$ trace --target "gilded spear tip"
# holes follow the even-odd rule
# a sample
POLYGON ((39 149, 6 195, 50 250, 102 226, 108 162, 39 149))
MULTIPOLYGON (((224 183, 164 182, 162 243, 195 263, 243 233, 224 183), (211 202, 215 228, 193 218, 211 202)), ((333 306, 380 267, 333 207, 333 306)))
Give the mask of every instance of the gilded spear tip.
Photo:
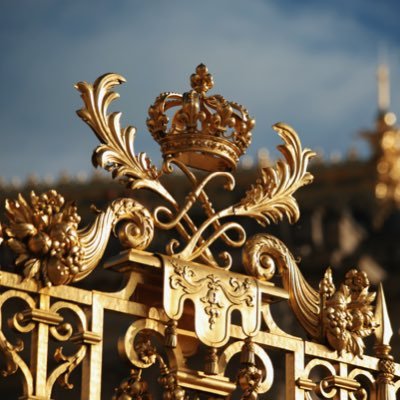
POLYGON ((383 287, 381 282, 378 289, 375 314, 375 319, 378 325, 375 330, 376 342, 376 346, 389 346, 390 342, 393 332, 387 308, 383 287))

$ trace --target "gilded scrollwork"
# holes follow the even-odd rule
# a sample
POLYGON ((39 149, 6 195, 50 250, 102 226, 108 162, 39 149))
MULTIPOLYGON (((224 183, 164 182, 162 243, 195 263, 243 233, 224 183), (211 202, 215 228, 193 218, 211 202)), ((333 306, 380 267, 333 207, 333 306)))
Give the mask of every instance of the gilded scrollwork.
POLYGON ((85 107, 76 112, 92 129, 102 144, 95 149, 92 159, 94 166, 100 166, 111 172, 113 177, 121 180, 131 189, 147 188, 155 191, 173 203, 173 199, 158 179, 160 173, 143 152, 136 154, 134 148, 134 142, 136 131, 135 127, 129 126, 122 129, 120 123, 121 113, 117 112, 107 114, 109 105, 120 96, 111 89, 115 86, 125 82, 125 78, 117 74, 109 73, 100 77, 92 84, 85 82, 80 82, 75 85, 81 94, 85 107))
POLYGON ((88 332, 87 319, 82 309, 78 305, 60 301, 53 304, 49 311, 58 313, 62 310, 67 310, 72 313, 77 319, 76 325, 62 320, 62 322, 56 325, 50 327, 50 335, 59 342, 74 342, 78 345, 78 349, 71 355, 66 355, 63 350, 63 346, 58 346, 54 353, 54 358, 59 365, 49 374, 47 381, 47 393, 51 393, 55 382, 57 381, 61 386, 67 389, 72 389, 73 385, 70 381, 70 375, 78 366, 83 360, 87 352, 87 344, 79 338, 83 337, 79 333, 88 332))
POLYGON ((95 151, 93 160, 94 164, 110 170, 117 177, 122 176, 133 182, 137 179, 152 180, 157 179, 158 173, 155 167, 151 165, 149 160, 143 152, 136 156, 133 145, 136 128, 129 126, 125 129, 121 129, 120 124, 121 113, 117 113, 107 114, 109 105, 120 96, 111 90, 114 86, 121 84, 126 81, 124 77, 116 74, 105 74, 97 79, 93 85, 83 82, 76 83, 76 89, 80 91, 85 107, 76 112, 93 130, 103 144, 98 147, 95 151))
MULTIPOLYGON (((278 147, 285 159, 278 161, 276 167, 264 168, 255 184, 251 186, 241 201, 222 210, 216 211, 206 193, 205 187, 213 178, 222 177, 226 180, 226 189, 233 190, 235 179, 229 172, 234 169, 240 156, 249 144, 254 121, 245 108, 233 102, 228 102, 220 95, 206 96, 206 92, 213 87, 213 80, 205 65, 199 65, 191 78, 192 90, 182 95, 170 92, 161 94, 149 110, 148 127, 155 140, 159 142, 165 163, 161 171, 156 170, 144 154, 135 155, 133 145, 135 130, 131 127, 122 130, 119 123, 120 113, 106 114, 110 103, 119 96, 111 89, 125 79, 115 74, 102 75, 93 85, 83 82, 77 83, 77 89, 81 92, 85 107, 78 111, 78 115, 92 128, 102 144, 95 151, 94 163, 112 171, 115 177, 123 178, 131 189, 147 188, 154 191, 167 201, 169 205, 156 208, 153 217, 156 227, 165 230, 176 229, 186 243, 182 250, 180 241, 174 238, 167 247, 167 254, 186 260, 198 260, 214 266, 219 266, 209 247, 220 238, 229 246, 242 247, 246 240, 246 233, 241 224, 235 221, 226 221, 227 217, 234 218, 241 216, 252 218, 264 226, 272 222, 276 223, 285 216, 293 223, 299 218, 299 209, 293 194, 296 190, 312 181, 312 175, 307 171, 308 163, 315 153, 308 149, 303 149, 296 133, 291 127, 281 122, 273 126, 285 143, 278 147), (162 174, 172 172, 171 163, 176 164, 187 176, 193 187, 182 208, 161 182, 162 174), (207 219, 197 228, 188 213, 197 200, 201 202, 206 213, 207 219), (210 174, 200 182, 188 168, 207 170, 210 174), (170 127, 166 111, 177 107, 170 127), (214 228, 208 238, 203 237, 210 227, 214 228)), ((220 254, 223 268, 229 268, 232 264, 232 257, 225 251, 220 254)))
MULTIPOLYGON (((145 319, 139 319, 130 325, 123 338, 120 339, 118 345, 118 349, 121 356, 126 359, 136 368, 144 369, 153 365, 156 361, 157 351, 151 340, 155 338, 164 343, 165 325, 159 321, 148 318, 145 319)), ((179 342, 175 348, 166 347, 166 351, 168 358, 168 365, 172 368, 176 369, 185 365, 185 360, 179 342)))
POLYGON ((78 231, 78 235, 80 239, 84 253, 84 261, 81 269, 71 281, 77 281, 81 280, 91 273, 98 264, 105 251, 111 232, 113 232, 119 239, 123 247, 144 250, 150 245, 154 235, 154 224, 149 211, 140 203, 134 199, 126 198, 122 198, 113 201, 105 211, 98 211, 95 221, 89 226, 78 231))
POLYGON ((283 123, 277 123, 273 127, 284 141, 284 145, 277 146, 284 157, 284 160, 278 160, 276 166, 262 169, 261 175, 256 182, 247 192, 245 196, 238 205, 234 207, 236 215, 250 216, 263 226, 272 222, 276 223, 281 220, 286 216, 291 223, 296 222, 300 215, 298 204, 292 194, 301 187, 311 183, 313 179, 311 173, 307 171, 308 164, 310 159, 315 156, 315 153, 309 149, 302 149, 301 143, 294 129, 283 123))
MULTIPOLYGON (((179 384, 176 372, 178 366, 182 367, 184 363, 181 351, 178 347, 174 349, 167 349, 168 364, 166 363, 154 344, 153 339, 162 337, 161 329, 161 324, 155 320, 147 319, 142 319, 134 322, 129 328, 119 346, 120 352, 137 368, 142 369, 147 368, 153 365, 157 365, 160 370, 160 374, 157 380, 163 389, 163 398, 173 400, 188 400, 185 391, 179 384)), ((147 387, 141 378, 141 374, 134 373, 133 377, 135 381, 129 380, 125 380, 116 391, 115 399, 125 399, 124 394, 132 395, 127 392, 131 391, 140 397, 132 397, 132 399, 142 399, 136 391, 142 391, 144 395, 148 396, 147 387)))
POLYGON ((337 290, 334 284, 330 267, 326 272, 320 284, 319 291, 312 288, 306 281, 289 249, 278 239, 270 235, 258 234, 249 240, 243 250, 243 263, 248 273, 262 280, 267 280, 271 279, 276 269, 280 272, 284 287, 289 291, 289 302, 297 318, 303 327, 311 337, 322 342, 326 341, 329 345, 340 353, 349 352, 362 357, 365 347, 363 339, 372 334, 377 326, 374 316, 374 308, 372 304, 375 298, 375 293, 369 293, 369 281, 365 272, 352 269, 346 275, 344 283, 337 290))
POLYGON ((335 367, 330 361, 315 358, 306 364, 301 377, 297 380, 296 384, 300 387, 305 390, 306 399, 312 399, 311 393, 317 394, 318 398, 327 399, 334 398, 338 395, 337 374, 335 367), (317 376, 320 377, 316 380, 311 378, 312 371, 318 371, 317 376))
POLYGON ((32 190, 27 201, 20 193, 17 200, 6 200, 6 210, 9 224, 5 226, 5 242, 17 256, 15 263, 17 267, 21 267, 23 274, 26 278, 35 279, 46 285, 58 285, 80 280, 87 276, 97 265, 105 250, 111 231, 115 229, 119 221, 126 220, 118 231, 118 235, 123 245, 140 249, 146 248, 152 240, 153 234, 153 223, 149 212, 139 203, 132 199, 119 199, 114 201, 105 212, 99 212, 93 224, 84 229, 78 229, 80 218, 74 203, 66 202, 63 196, 53 190, 37 196, 32 190))
POLYGON ((312 393, 318 396, 318 398, 329 399, 336 398, 343 395, 352 400, 366 400, 370 398, 376 398, 380 400, 384 398, 379 397, 375 397, 374 389, 374 378, 370 371, 363 369, 355 368, 350 371, 346 368, 342 370, 338 369, 334 363, 330 361, 318 358, 314 358, 309 361, 305 367, 302 375, 295 383, 305 391, 305 398, 310 400, 315 397, 310 394, 312 393))
MULTIPOLYGON (((246 234, 241 225, 235 222, 220 223, 227 217, 249 217, 254 219, 259 223, 264 226, 272 222, 276 223, 286 216, 291 223, 296 222, 300 215, 297 202, 293 196, 294 192, 301 187, 310 183, 314 177, 306 170, 310 159, 315 153, 308 149, 302 149, 300 142, 296 133, 292 128, 280 122, 273 127, 283 139, 284 145, 279 146, 279 149, 284 156, 285 160, 279 160, 275 168, 270 167, 262 170, 261 175, 256 184, 251 186, 246 195, 240 202, 211 215, 207 219, 192 236, 185 248, 176 255, 184 259, 193 259, 198 256, 229 230, 237 230, 240 234, 238 240, 232 244, 236 247, 242 246, 246 240, 246 234), (198 244, 204 233, 209 227, 214 225, 218 221, 218 226, 209 239, 199 245, 198 244)), ((233 189, 234 178, 230 175, 228 188, 233 189)))
MULTIPOLYGON (((33 377, 29 367, 20 354, 25 346, 24 341, 20 339, 14 344, 7 338, 2 326, 2 320, 0 317, 0 352, 6 365, 0 371, 2 377, 10 376, 20 370, 22 374, 23 388, 24 395, 28 395, 33 393, 33 377)), ((29 294, 13 290, 8 290, 0 295, 0 316, 2 316, 4 305, 7 301, 17 300, 18 299, 23 301, 27 307, 35 308, 35 301, 29 294)), ((35 323, 31 322, 23 322, 21 313, 15 313, 10 322, 10 326, 17 332, 26 334, 31 332, 35 327, 35 323)))
POLYGON ((320 298, 319 293, 310 286, 299 269, 293 256, 284 243, 272 235, 262 234, 258 234, 249 239, 243 250, 242 260, 245 268, 248 273, 260 279, 268 279, 272 278, 272 271, 276 269, 281 274, 283 285, 289 293, 289 302, 297 318, 308 334, 314 338, 319 338, 321 333, 320 316, 320 298))
MULTIPOLYGON (((359 387, 352 391, 349 391, 349 400, 367 400, 371 395, 371 391, 373 394, 375 383, 375 379, 372 373, 369 371, 358 368, 353 368, 348 375, 349 380, 355 380, 358 384, 359 387)), ((379 400, 383 400, 383 399, 378 397, 379 400)))

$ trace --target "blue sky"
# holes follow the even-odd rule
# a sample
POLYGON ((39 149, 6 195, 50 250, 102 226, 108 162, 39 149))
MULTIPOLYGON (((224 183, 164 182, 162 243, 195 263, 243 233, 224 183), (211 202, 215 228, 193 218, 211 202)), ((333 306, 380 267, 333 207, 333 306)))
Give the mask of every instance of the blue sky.
POLYGON ((136 150, 148 152, 156 165, 160 159, 157 145, 153 143, 145 126, 148 107, 161 91, 188 91, 188 78, 200 62, 205 63, 214 76, 215 84, 213 91, 246 106, 256 121, 250 155, 263 146, 273 150, 278 141, 270 126, 277 121, 285 121, 296 129, 305 145, 312 148, 322 148, 326 154, 336 151, 344 153, 350 146, 356 146, 362 154, 367 154, 367 146, 355 137, 358 131, 372 126, 376 110, 375 72, 380 47, 386 47, 387 59, 391 67, 393 111, 400 112, 400 1, 353 0, 323 1, 310 0, 288 1, 235 0, 171 1, 90 1, 2 0, 0 4, 0 81, 2 92, 0 99, 0 175, 7 181, 16 176, 23 179, 33 173, 42 177, 48 174, 56 176, 63 170, 74 174, 80 171, 91 171, 91 154, 98 142, 90 130, 74 113, 82 104, 73 84, 79 80, 93 81, 104 72, 118 72, 129 80, 120 90, 121 98, 114 107, 123 112, 122 123, 137 126, 136 150))

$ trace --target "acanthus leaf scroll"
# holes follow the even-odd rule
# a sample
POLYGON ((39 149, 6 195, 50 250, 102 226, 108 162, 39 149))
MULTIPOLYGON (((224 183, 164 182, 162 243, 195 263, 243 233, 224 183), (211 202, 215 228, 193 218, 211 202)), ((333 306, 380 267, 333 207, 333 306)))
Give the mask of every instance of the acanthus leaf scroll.
POLYGON ((122 114, 118 112, 107 114, 109 105, 120 96, 112 88, 126 81, 121 75, 109 73, 98 78, 93 85, 86 82, 78 82, 75 87, 80 91, 85 107, 76 112, 92 129, 102 144, 97 147, 93 154, 92 159, 94 166, 100 166, 111 172, 113 177, 122 180, 130 189, 148 188, 153 190, 173 202, 170 196, 158 180, 160 173, 144 152, 136 154, 134 148, 136 129, 132 126, 121 128, 120 119, 122 114))
POLYGON ((337 290, 333 282, 331 269, 329 267, 319 285, 319 290, 315 290, 305 279, 292 254, 283 242, 271 235, 263 234, 257 234, 248 240, 243 250, 243 263, 248 273, 262 280, 270 280, 277 270, 281 274, 283 286, 289 292, 289 303, 301 325, 310 336, 319 342, 327 344, 340 354, 347 353, 362 357, 365 347, 363 339, 372 334, 378 325, 375 319, 373 303, 377 294, 369 291, 369 281, 365 272, 353 269, 346 274, 344 283, 337 290))
POLYGON ((140 249, 145 249, 150 243, 153 237, 154 226, 148 210, 138 202, 132 199, 115 199, 104 212, 99 211, 93 224, 78 230, 80 220, 75 203, 65 202, 65 198, 54 190, 38 195, 31 191, 28 201, 20 194, 17 200, 6 200, 6 210, 9 223, 3 225, 5 243, 17 256, 15 262, 16 266, 22 268, 22 273, 25 278, 34 279, 47 286, 66 284, 81 280, 91 273, 97 265, 103 255, 112 230, 118 235, 123 245, 140 249), (115 228, 120 221, 124 221, 118 229, 115 228))
POLYGON ((299 139, 295 131, 289 125, 282 123, 277 123, 273 127, 284 141, 283 145, 277 147, 284 156, 284 160, 278 160, 275 168, 269 167, 262 169, 261 175, 246 193, 246 195, 235 208, 236 215, 250 216, 264 227, 272 222, 278 223, 285 215, 292 224, 299 219, 300 215, 298 204, 292 194, 299 188, 312 182, 313 176, 307 170, 308 164, 310 159, 316 154, 308 148, 303 150, 299 139))

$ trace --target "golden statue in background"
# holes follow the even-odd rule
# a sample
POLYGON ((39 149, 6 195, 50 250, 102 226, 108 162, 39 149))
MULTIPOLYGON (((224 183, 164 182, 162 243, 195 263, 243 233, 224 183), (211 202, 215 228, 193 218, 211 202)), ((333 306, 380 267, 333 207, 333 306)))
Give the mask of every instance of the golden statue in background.
POLYGON ((375 123, 375 129, 371 131, 362 132, 362 136, 367 139, 371 147, 373 154, 373 160, 376 164, 376 173, 375 196, 379 203, 380 209, 376 216, 376 224, 380 225, 393 208, 400 208, 400 128, 396 125, 397 117, 390 109, 390 89, 389 70, 386 64, 382 64, 378 66, 377 75, 378 112, 375 123))

